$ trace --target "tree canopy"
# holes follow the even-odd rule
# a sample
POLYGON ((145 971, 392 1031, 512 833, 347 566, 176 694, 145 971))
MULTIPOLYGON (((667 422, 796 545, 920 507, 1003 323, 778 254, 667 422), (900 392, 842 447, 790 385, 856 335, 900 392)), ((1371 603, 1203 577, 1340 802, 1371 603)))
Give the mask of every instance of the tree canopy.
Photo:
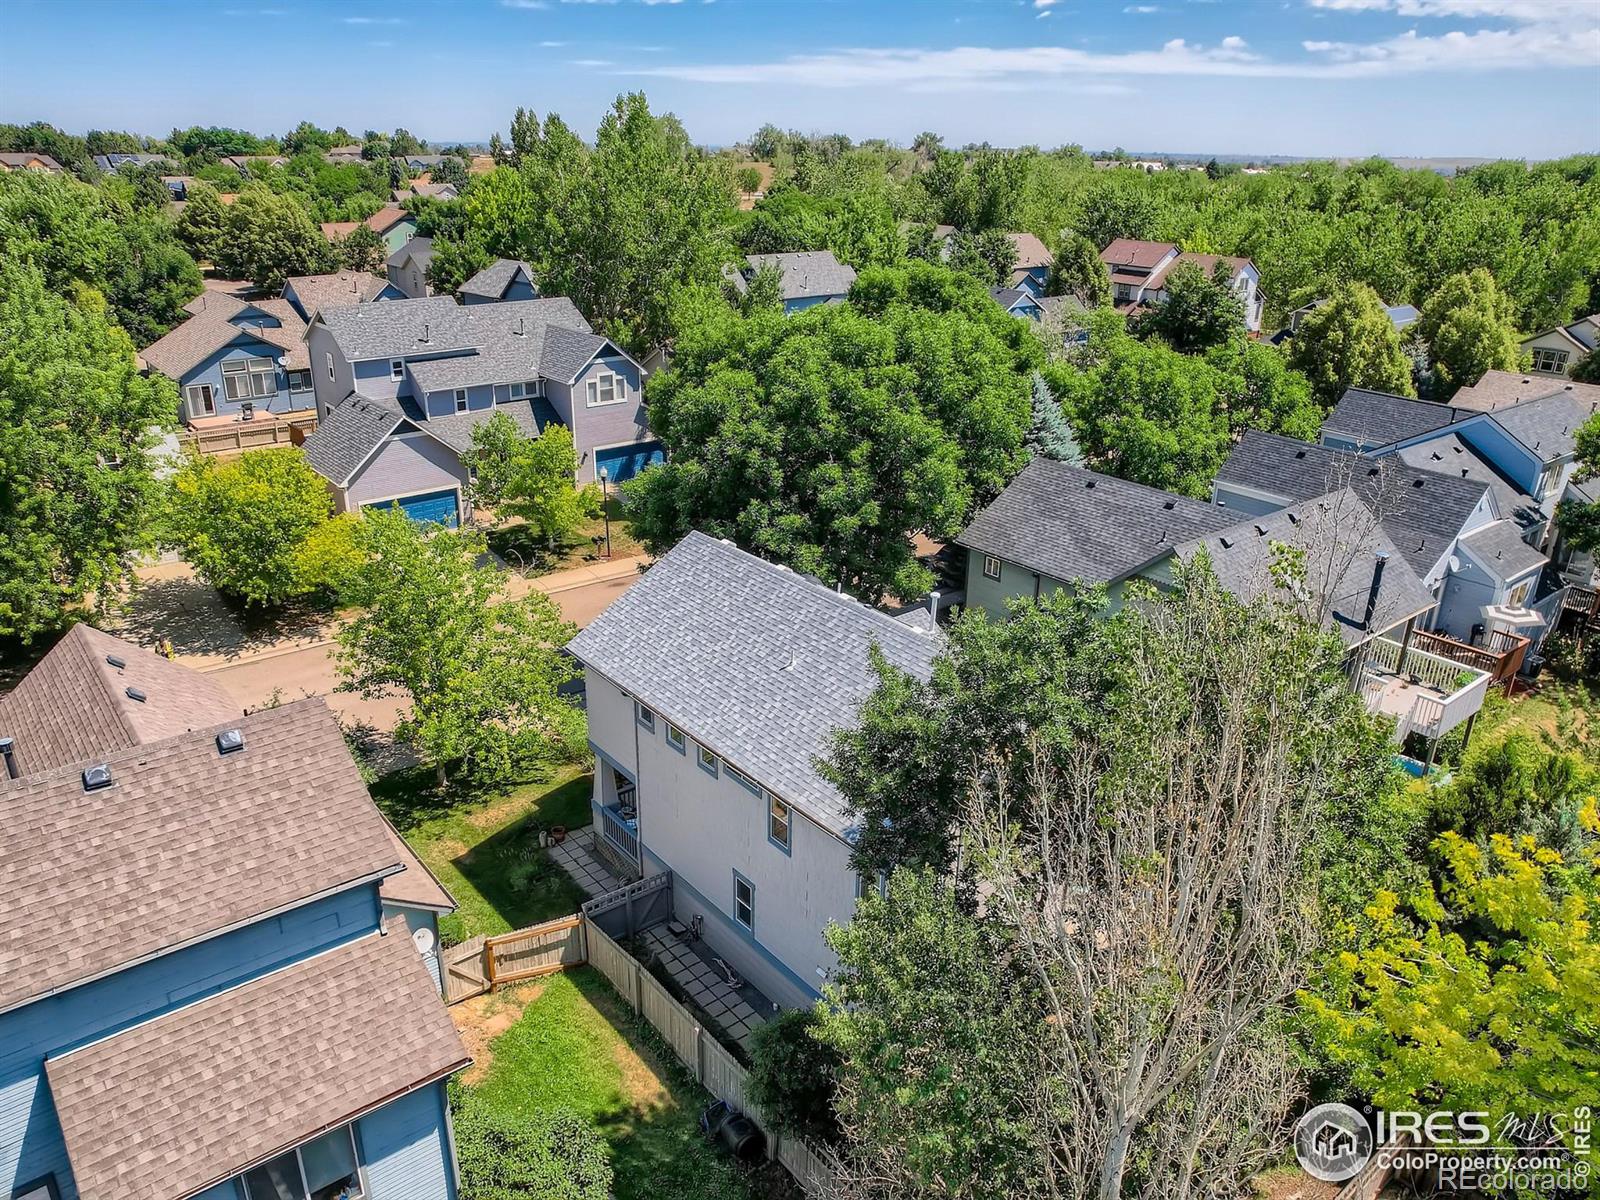
POLYGON ((1309 379, 1314 395, 1324 407, 1331 408, 1349 388, 1360 388, 1413 397, 1412 365, 1378 294, 1366 284, 1356 283, 1336 291, 1329 300, 1302 319, 1290 346, 1289 363, 1309 379))
POLYGON ((1511 302, 1484 267, 1450 276, 1425 302, 1415 332, 1427 343, 1434 380, 1433 399, 1448 400, 1459 388, 1475 384, 1487 370, 1517 371, 1522 355, 1511 302))

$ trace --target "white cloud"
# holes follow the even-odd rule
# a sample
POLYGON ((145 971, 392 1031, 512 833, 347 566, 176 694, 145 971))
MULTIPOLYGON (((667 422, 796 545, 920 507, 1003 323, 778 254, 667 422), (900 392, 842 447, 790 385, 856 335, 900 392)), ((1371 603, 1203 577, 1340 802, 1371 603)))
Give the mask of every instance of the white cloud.
POLYGON ((1158 5, 1131 5, 1124 7, 1123 12, 1126 14, 1136 14, 1141 15, 1158 13, 1162 11, 1158 5))
POLYGON ((1043 19, 1048 18, 1053 14, 1048 9, 1038 12, 1036 15, 1038 19, 1043 19))
POLYGON ((585 59, 571 60, 569 65, 590 68, 610 67, 616 65, 610 60, 587 58, 585 59))
POLYGON ((566 41, 556 40, 543 40, 537 44, 542 48, 557 48, 564 47, 570 44, 566 41))
POLYGON ((1048 9, 1058 2, 1058 0, 1033 0, 1033 6, 1037 9, 1048 9))
POLYGON ((392 17, 347 16, 340 19, 345 24, 358 26, 399 25, 404 23, 402 18, 392 17))
POLYGON ((530 10, 542 10, 548 7, 546 0, 500 0, 502 6, 513 9, 530 10))

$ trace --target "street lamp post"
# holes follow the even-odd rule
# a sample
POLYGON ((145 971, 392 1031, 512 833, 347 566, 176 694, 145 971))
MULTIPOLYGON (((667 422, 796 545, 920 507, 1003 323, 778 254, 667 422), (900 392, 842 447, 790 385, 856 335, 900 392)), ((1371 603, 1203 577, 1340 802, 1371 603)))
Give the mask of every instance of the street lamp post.
POLYGON ((607 467, 600 467, 599 474, 602 485, 603 503, 603 510, 605 525, 605 549, 603 557, 608 561, 611 557, 611 542, 609 520, 609 506, 608 485, 609 471, 607 467))

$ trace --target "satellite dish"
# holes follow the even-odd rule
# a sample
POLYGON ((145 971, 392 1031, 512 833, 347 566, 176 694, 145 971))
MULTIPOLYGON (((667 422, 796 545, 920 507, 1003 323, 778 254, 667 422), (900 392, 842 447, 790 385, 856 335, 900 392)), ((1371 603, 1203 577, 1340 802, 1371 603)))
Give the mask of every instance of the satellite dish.
POLYGON ((1450 573, 1455 573, 1460 571, 1461 565, 1459 558, 1455 555, 1451 555, 1448 561, 1447 568, 1450 573))
POLYGON ((433 931, 427 927, 420 927, 412 932, 412 940, 420 954, 427 955, 433 950, 435 939, 433 931))

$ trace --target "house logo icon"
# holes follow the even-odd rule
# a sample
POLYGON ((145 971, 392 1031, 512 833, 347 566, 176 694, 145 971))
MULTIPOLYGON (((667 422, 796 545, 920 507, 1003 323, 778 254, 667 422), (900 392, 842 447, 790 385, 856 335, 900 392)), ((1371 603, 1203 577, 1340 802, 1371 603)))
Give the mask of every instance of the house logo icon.
POLYGON ((1314 1178, 1326 1182, 1342 1182, 1354 1176, 1369 1160, 1373 1151, 1373 1135, 1365 1120, 1353 1107, 1339 1103, 1325 1103, 1310 1110, 1296 1123, 1293 1134, 1296 1157, 1303 1170, 1314 1178))

